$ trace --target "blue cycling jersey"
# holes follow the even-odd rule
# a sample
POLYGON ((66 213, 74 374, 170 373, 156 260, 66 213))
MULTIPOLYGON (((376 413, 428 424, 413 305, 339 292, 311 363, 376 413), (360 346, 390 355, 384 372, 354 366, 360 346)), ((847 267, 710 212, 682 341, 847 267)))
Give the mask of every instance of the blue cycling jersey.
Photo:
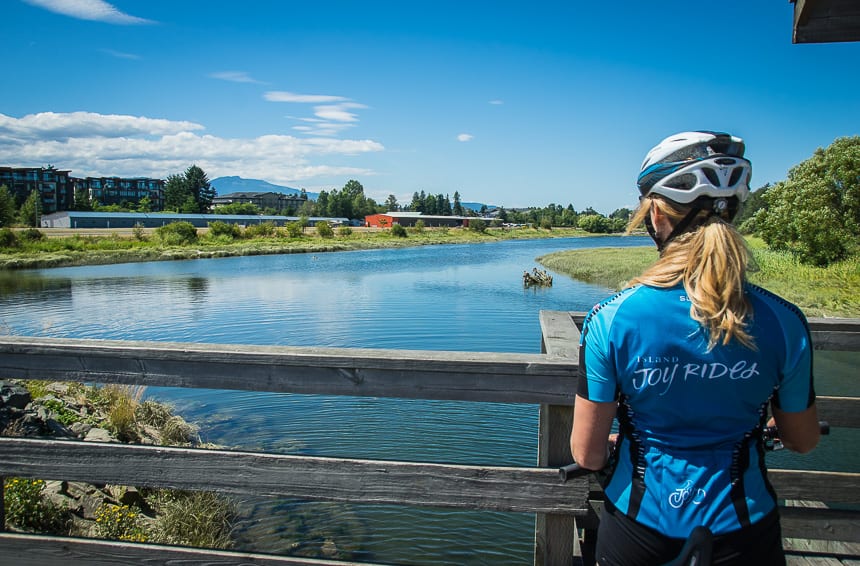
POLYGON ((619 440, 604 488, 606 497, 620 510, 637 521, 671 537, 686 537, 697 524, 707 526, 716 534, 730 532, 759 521, 775 508, 776 497, 766 477, 761 433, 769 400, 785 412, 800 412, 811 406, 814 400, 810 335, 805 317, 794 305, 759 287, 747 285, 745 290, 754 310, 746 328, 757 346, 754 350, 735 342, 708 350, 708 331, 690 316, 691 305, 682 286, 659 288, 639 285, 623 291, 597 305, 585 319, 581 339, 578 395, 596 402, 618 402, 619 440))

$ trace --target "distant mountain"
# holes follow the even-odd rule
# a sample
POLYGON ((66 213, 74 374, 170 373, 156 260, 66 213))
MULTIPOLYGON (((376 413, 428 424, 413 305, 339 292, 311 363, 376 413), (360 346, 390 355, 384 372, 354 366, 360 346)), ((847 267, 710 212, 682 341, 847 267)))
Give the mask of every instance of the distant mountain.
POLYGON ((468 208, 476 212, 480 212, 481 208, 484 206, 486 206, 488 212, 498 208, 496 205, 487 205, 483 203, 473 202, 461 202, 461 205, 466 208, 468 208))
MULTIPOLYGON (((244 179, 238 176, 227 176, 210 180, 210 184, 216 191, 218 196, 238 192, 272 192, 286 194, 301 194, 301 189, 278 185, 273 184, 263 180, 253 179, 244 179)), ((318 196, 318 193, 307 192, 308 198, 315 201, 318 196)))

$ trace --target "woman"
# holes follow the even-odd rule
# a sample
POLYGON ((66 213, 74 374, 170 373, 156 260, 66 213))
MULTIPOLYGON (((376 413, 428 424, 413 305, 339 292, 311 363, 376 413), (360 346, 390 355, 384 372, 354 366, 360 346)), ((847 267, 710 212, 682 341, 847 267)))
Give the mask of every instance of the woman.
POLYGON ((604 565, 664 564, 674 558, 695 526, 706 526, 714 535, 714 564, 785 564, 775 494, 766 477, 761 432, 766 423, 769 405, 783 445, 797 452, 807 452, 817 445, 819 434, 812 375, 810 337, 805 318, 798 308, 777 296, 746 281, 748 254, 743 239, 730 223, 741 202, 748 196, 751 170, 742 139, 717 132, 685 132, 667 138, 647 154, 639 175, 640 207, 628 226, 628 232, 644 222, 660 253, 660 258, 627 288, 596 306, 584 321, 580 353, 580 374, 570 446, 576 463, 587 469, 604 470, 605 507, 598 532, 597 561, 604 565), (608 440, 616 415, 619 433, 608 440))

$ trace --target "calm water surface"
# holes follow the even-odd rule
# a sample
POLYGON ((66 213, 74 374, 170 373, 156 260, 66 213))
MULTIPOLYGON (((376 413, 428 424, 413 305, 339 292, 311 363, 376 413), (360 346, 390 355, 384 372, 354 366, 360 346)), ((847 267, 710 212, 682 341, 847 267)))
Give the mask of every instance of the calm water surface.
MULTIPOLYGON (((595 237, 421 247, 405 249, 267 256, 52 269, 0 275, 0 326, 13 335, 244 344, 513 352, 540 352, 539 310, 587 310, 611 291, 555 274, 552 288, 523 289, 521 277, 539 255, 570 248, 649 245, 648 238, 595 237)), ((146 395, 172 404, 183 417, 200 425, 202 439, 229 447, 295 454, 504 465, 534 465, 537 457, 537 406, 150 388, 146 395)), ((241 502, 242 517, 236 528, 244 550, 281 553, 314 551, 324 544, 352 552, 355 559, 404 564, 529 564, 532 560, 534 518, 530 515, 287 501, 249 500, 241 502)), ((857 357, 817 356, 827 371, 851 372, 857 357)))

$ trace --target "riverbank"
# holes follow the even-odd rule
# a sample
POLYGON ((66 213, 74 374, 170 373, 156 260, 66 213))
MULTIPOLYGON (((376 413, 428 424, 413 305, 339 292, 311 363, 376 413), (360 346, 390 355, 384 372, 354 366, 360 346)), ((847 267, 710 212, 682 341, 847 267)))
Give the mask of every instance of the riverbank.
MULTIPOLYGON (((3 478, 5 521, 4 527, 9 531, 215 548, 229 548, 233 545, 231 520, 235 513, 233 502, 213 492, 189 492, 115 485, 97 485, 81 482, 10 477, 3 478)), ((167 405, 148 400, 140 401, 145 387, 113 385, 94 387, 81 384, 32 380, 0 380, 0 433, 4 436, 59 439, 72 441, 122 443, 206 448, 197 435, 197 427, 188 423, 167 405)))
MULTIPOLYGON (((749 277, 751 282, 766 288, 794 303, 809 317, 837 317, 860 318, 860 258, 850 258, 823 268, 801 264, 789 253, 772 251, 759 238, 749 237, 747 241, 753 256, 749 277)), ((539 257, 536 261, 547 268, 579 280, 605 286, 617 290, 624 287, 625 283, 640 273, 658 258, 656 250, 650 246, 625 248, 594 248, 559 252, 539 257)))
POLYGON ((449 244, 482 243, 514 239, 563 238, 594 235, 575 228, 561 228, 545 229, 521 227, 517 228, 491 228, 481 231, 458 228, 439 228, 407 229, 405 237, 394 236, 390 230, 355 228, 339 229, 326 238, 310 227, 294 238, 280 228, 264 234, 250 233, 250 238, 241 233, 237 238, 211 232, 207 229, 198 229, 198 238, 193 242, 179 245, 166 243, 155 230, 135 231, 131 229, 103 230, 93 233, 56 229, 42 229, 37 237, 33 231, 22 232, 14 246, 3 246, 0 241, 0 270, 34 269, 135 262, 180 260, 274 254, 312 253, 449 244))

